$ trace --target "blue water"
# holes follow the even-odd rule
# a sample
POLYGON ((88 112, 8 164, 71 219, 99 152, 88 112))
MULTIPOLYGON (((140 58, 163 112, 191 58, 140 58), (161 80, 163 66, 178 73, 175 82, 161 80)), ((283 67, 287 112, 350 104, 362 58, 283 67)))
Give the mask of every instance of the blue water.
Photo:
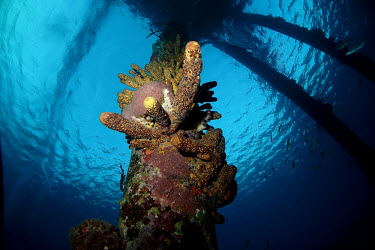
MULTIPOLYGON (((116 225, 119 211, 117 201, 121 198, 119 164, 125 166, 129 163, 130 152, 122 134, 108 129, 98 121, 99 114, 104 111, 119 112, 116 94, 125 87, 117 79, 117 73, 127 73, 132 62, 142 66, 149 62, 152 45, 158 38, 149 36, 148 21, 131 13, 126 5, 119 1, 30 0, 26 1, 0 0, 0 118, 5 204, 4 238, 6 249, 69 249, 68 235, 70 228, 86 219, 98 218, 116 225)), ((220 211, 226 218, 225 224, 216 226, 220 249, 291 249, 328 249, 336 243, 359 248, 369 240, 366 221, 374 220, 375 192, 359 168, 335 141, 310 118, 286 98, 269 87, 266 82, 230 57, 207 43, 202 49, 204 65, 202 82, 217 80, 215 95, 220 100, 212 105, 224 116, 221 120, 211 122, 213 126, 223 128, 226 139, 227 162, 238 167, 239 192, 235 201, 220 211), (288 140, 292 143, 290 149, 285 148, 288 140)), ((248 48, 280 72, 294 79, 311 95, 333 104, 335 114, 369 145, 375 147, 375 88, 366 78, 326 55, 293 39, 264 28, 257 27, 252 35, 261 42, 248 48)), ((279 16, 290 22, 309 28, 320 28, 326 35, 366 44, 360 51, 375 60, 374 37, 370 31, 375 27, 367 2, 294 0, 264 1, 248 1, 245 12, 279 16)), ((240 44, 252 43, 246 35, 247 26, 233 26, 228 22, 225 36, 240 44)))

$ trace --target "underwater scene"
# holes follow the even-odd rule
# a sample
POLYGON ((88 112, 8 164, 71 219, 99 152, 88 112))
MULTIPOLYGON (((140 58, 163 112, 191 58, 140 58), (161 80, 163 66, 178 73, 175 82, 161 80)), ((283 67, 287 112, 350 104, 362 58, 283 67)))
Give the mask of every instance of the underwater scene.
POLYGON ((264 249, 375 249, 375 113, 375 2, 371 0, 219 0, 80 0, 0 0, 0 123, 2 243, 6 250, 31 249, 264 249))

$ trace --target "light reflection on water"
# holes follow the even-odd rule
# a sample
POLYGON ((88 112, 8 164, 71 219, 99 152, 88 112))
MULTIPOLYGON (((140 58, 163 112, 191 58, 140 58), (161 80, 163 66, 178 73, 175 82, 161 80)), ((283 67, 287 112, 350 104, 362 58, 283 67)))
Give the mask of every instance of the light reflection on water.
MULTIPOLYGON (((116 100, 116 94, 123 89, 117 78, 117 73, 127 73, 132 62, 142 66, 148 62, 155 37, 145 39, 149 33, 147 20, 140 20, 128 12, 127 6, 118 4, 110 6, 101 1, 61 2, 30 1, 23 4, 5 1, 0 7, 2 14, 0 25, 3 30, 1 41, 1 87, 2 95, 0 108, 5 181, 7 222, 24 221, 25 230, 32 231, 36 221, 45 216, 53 218, 55 213, 69 220, 55 221, 59 231, 55 236, 55 244, 66 243, 67 228, 87 218, 100 218, 116 224, 118 211, 117 201, 121 195, 118 185, 119 177, 119 164, 126 166, 129 161, 130 151, 125 143, 124 136, 101 125, 98 119, 99 114, 105 111, 120 112, 116 100), (25 197, 32 197, 29 210, 33 217, 21 215, 25 197), (54 213, 46 207, 51 202, 54 213)), ((296 106, 267 86, 264 81, 231 58, 207 44, 203 49, 204 70, 202 76, 202 82, 217 80, 219 85, 214 89, 219 101, 212 106, 224 116, 221 120, 211 122, 213 126, 222 128, 226 139, 227 162, 238 167, 239 194, 235 202, 222 210, 229 222, 218 228, 219 235, 229 235, 239 217, 248 216, 247 209, 261 218, 268 216, 256 214, 265 209, 265 204, 287 210, 282 204, 300 204, 298 199, 306 194, 315 195, 310 189, 319 180, 323 180, 316 192, 320 194, 329 189, 330 178, 343 178, 338 187, 349 181, 345 175, 354 171, 354 176, 361 180, 350 159, 332 139, 296 106), (295 190, 305 185, 309 187, 299 194, 295 190), (274 204, 266 203, 265 194, 274 200, 274 204)), ((257 55, 267 61, 279 71, 294 79, 312 95, 338 105, 338 111, 345 119, 345 102, 340 87, 334 86, 338 71, 343 77, 356 78, 354 72, 343 72, 339 64, 323 54, 295 40, 266 29, 256 29, 256 35, 261 42, 257 55)), ((284 17, 287 21, 308 27, 320 27, 328 34, 343 38, 347 28, 340 20, 342 13, 336 10, 341 3, 336 1, 332 12, 327 13, 322 2, 298 1, 258 1, 245 10, 250 12, 284 17)), ((225 248, 231 245, 237 237, 244 241, 248 236, 242 233, 225 240, 219 237, 219 243, 225 248)), ((276 229, 283 230, 275 216, 269 215, 273 220, 276 229)), ((275 236, 266 224, 263 230, 275 236)), ((286 210, 286 218, 294 218, 286 210)), ((248 225, 237 227, 245 231, 248 225)), ((236 32, 247 33, 245 28, 236 32)), ((356 86, 352 92, 360 93, 356 86)), ((30 238, 40 239, 31 233, 30 238)), ((305 203, 313 204, 312 198, 305 203)), ((357 132, 367 134, 367 130, 357 132)))

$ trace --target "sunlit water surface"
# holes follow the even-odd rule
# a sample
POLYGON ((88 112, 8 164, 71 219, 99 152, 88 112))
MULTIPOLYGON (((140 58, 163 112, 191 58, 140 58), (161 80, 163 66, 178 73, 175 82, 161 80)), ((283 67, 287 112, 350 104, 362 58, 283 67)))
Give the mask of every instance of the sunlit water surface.
MULTIPOLYGON (((7 249, 69 249, 68 234, 70 228, 88 218, 96 218, 108 221, 116 225, 119 209, 117 201, 122 197, 119 188, 119 165, 128 166, 130 152, 122 134, 108 129, 99 122, 98 115, 105 111, 120 112, 115 95, 125 87, 117 79, 118 72, 127 73, 132 62, 142 66, 148 62, 155 36, 145 39, 149 35, 148 22, 130 13, 127 7, 118 1, 15 1, 3 0, 0 4, 0 73, 1 95, 0 104, 1 140, 3 152, 5 199, 5 237, 7 249)), ((295 105, 283 96, 270 88, 266 82, 230 57, 210 45, 202 47, 204 66, 202 82, 215 80, 219 83, 214 92, 219 101, 212 106, 224 116, 220 120, 211 122, 213 126, 223 128, 226 139, 227 162, 238 167, 239 192, 235 202, 220 210, 226 217, 226 223, 217 227, 220 249, 267 249, 267 243, 273 249, 315 249, 330 243, 334 239, 345 235, 345 229, 353 223, 374 204, 374 192, 368 185, 366 178, 340 146, 295 105)), ((258 26, 254 33, 263 44, 252 51, 259 57, 281 72, 294 79, 311 95, 333 104, 335 113, 369 144, 374 147, 375 118, 374 88, 361 76, 322 53, 293 39, 258 26)), ((335 1, 331 3, 297 0, 281 1, 256 1, 246 7, 245 12, 280 16, 293 23, 309 28, 320 28, 328 35, 343 39, 349 36, 354 40, 361 41, 367 36, 358 27, 366 25, 366 17, 359 17, 350 23, 348 2, 335 1)), ((246 27, 228 29, 228 38, 246 40, 246 27)))

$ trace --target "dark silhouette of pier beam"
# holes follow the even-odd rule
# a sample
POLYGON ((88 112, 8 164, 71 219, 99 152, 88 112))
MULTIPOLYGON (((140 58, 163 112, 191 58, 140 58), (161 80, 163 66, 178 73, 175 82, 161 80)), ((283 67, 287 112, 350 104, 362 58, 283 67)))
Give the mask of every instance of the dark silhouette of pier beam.
POLYGON ((375 62, 370 58, 359 52, 346 55, 351 49, 345 43, 345 41, 337 41, 334 37, 327 38, 322 30, 318 29, 309 29, 287 22, 283 18, 243 12, 244 4, 237 4, 232 0, 225 0, 217 1, 213 0, 199 1, 193 1, 182 0, 178 1, 166 0, 146 0, 142 1, 134 0, 124 0, 125 3, 130 6, 132 12, 144 17, 148 18, 153 25, 157 26, 161 24, 167 25, 173 23, 185 28, 191 36, 188 40, 195 40, 201 42, 207 39, 211 39, 212 34, 218 32, 220 33, 225 25, 223 25, 223 20, 227 20, 235 24, 244 25, 258 25, 278 32, 307 44, 329 55, 360 73, 375 84, 375 62))
POLYGON ((262 26, 283 34, 307 44, 335 58, 343 64, 348 66, 354 69, 366 77, 375 85, 375 64, 373 60, 359 52, 346 55, 350 50, 347 46, 343 46, 344 41, 336 41, 331 37, 326 39, 324 32, 319 29, 309 29, 290 23, 286 22, 283 18, 270 16, 266 16, 258 14, 247 14, 240 12, 235 15, 234 20, 238 20, 242 23, 247 23, 262 26))
MULTIPOLYGON (((264 79, 274 88, 279 91, 300 107, 305 112, 314 119, 350 154, 374 183, 374 178, 375 154, 374 150, 365 144, 341 121, 335 116, 329 106, 312 98, 293 80, 289 79, 255 58, 246 49, 220 42, 218 37, 214 37, 215 33, 219 34, 223 29, 222 20, 231 20, 234 24, 262 26, 296 39, 313 47, 335 58, 344 64, 358 71, 375 84, 375 63, 368 57, 358 52, 347 55, 349 48, 333 38, 326 38, 324 32, 318 29, 309 30, 294 24, 289 23, 280 17, 264 16, 265 15, 243 13, 243 5, 234 5, 232 0, 216 1, 212 0, 195 2, 181 1, 177 7, 175 1, 168 0, 148 1, 125 0, 133 12, 149 19, 153 25, 174 23, 185 29, 190 38, 199 42, 210 40, 217 47, 256 73, 264 79), (183 9, 181 4, 184 3, 183 9)), ((248 36, 252 35, 248 31, 248 36)))
POLYGON ((284 95, 298 106, 308 115, 312 118, 334 138, 352 157, 367 176, 372 184, 374 185, 375 175, 374 166, 375 168, 375 150, 367 145, 349 128, 339 119, 336 117, 332 111, 332 105, 316 100, 303 90, 304 89, 293 80, 278 72, 267 64, 254 57, 250 51, 249 53, 246 49, 224 42, 219 42, 213 41, 212 44, 219 49, 235 59, 249 69, 257 74, 265 80, 275 89, 284 95))

